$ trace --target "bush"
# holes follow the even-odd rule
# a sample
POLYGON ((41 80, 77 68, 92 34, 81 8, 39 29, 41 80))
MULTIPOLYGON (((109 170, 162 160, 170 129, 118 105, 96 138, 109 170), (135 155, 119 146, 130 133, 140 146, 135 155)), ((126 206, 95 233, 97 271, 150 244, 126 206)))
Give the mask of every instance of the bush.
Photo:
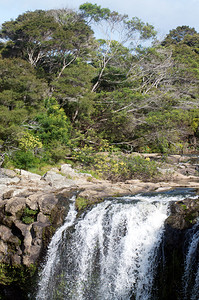
POLYGON ((125 159, 125 162, 129 171, 129 174, 131 178, 136 178, 148 181, 149 180, 156 177, 159 173, 158 168, 158 164, 154 161, 152 161, 148 159, 146 159, 140 156, 136 156, 125 159))
POLYGON ((14 166, 20 169, 23 169, 28 170, 30 168, 34 167, 38 165, 40 161, 31 151, 16 151, 13 157, 13 162, 14 166))
POLYGON ((22 217, 21 219, 23 223, 28 224, 30 224, 34 222, 35 220, 36 222, 36 217, 38 213, 38 210, 34 210, 30 209, 27 207, 26 207, 23 212, 22 217))

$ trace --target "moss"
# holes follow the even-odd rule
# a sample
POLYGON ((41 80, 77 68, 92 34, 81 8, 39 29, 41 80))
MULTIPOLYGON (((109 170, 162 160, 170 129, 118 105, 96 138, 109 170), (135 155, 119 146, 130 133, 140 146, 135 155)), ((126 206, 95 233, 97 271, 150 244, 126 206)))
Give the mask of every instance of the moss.
POLYGON ((78 197, 77 197, 75 202, 75 206, 78 212, 78 214, 80 214, 85 210, 91 206, 104 201, 105 200, 101 198, 93 199, 85 198, 80 196, 78 197))
POLYGON ((21 218, 22 222, 26 224, 30 224, 34 222, 35 220, 36 222, 37 215, 39 211, 37 210, 35 210, 29 209, 27 206, 23 211, 21 218))
POLYGON ((2 263, 4 264, 0 264, 0 285, 7 285, 16 284, 22 289, 26 288, 27 283, 28 283, 33 276, 34 276, 37 271, 37 266, 32 264, 28 267, 27 267, 23 265, 13 265, 2 263))
POLYGON ((187 210, 187 206, 183 204, 181 204, 181 206, 183 210, 187 210))
POLYGON ((90 205, 90 201, 87 199, 83 197, 77 197, 75 203, 76 209, 79 211, 83 210, 90 205))

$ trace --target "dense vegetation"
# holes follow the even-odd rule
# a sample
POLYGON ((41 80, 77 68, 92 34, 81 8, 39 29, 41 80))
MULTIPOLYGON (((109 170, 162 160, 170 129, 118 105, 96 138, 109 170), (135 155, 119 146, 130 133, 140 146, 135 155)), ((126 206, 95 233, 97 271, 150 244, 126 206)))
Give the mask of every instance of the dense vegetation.
MULTIPOLYGON (((1 41, 0 46, 0 145, 3 166, 29 169, 68 160, 81 163, 89 169, 94 165, 98 174, 106 174, 107 178, 116 177, 123 172, 125 178, 131 177, 136 171, 136 165, 142 166, 142 161, 137 158, 130 160, 122 156, 122 152, 148 152, 177 153, 198 151, 199 144, 199 35, 194 28, 180 26, 170 31, 163 41, 157 41, 154 27, 135 17, 131 19, 129 17, 91 3, 81 5, 78 12, 68 9, 27 12, 10 21, 3 23, 0 32, 1 41), (113 153, 110 155, 95 154, 100 152, 113 153), (120 150, 120 156, 113 155, 120 150), (112 175, 107 171, 112 168, 112 175)), ((143 168, 149 168, 153 174, 154 166, 148 160, 143 168)))

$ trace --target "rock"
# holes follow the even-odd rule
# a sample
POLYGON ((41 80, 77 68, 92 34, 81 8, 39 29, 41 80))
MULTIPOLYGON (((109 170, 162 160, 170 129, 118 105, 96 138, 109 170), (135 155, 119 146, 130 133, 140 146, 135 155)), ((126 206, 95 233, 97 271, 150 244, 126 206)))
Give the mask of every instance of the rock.
POLYGON ((15 254, 11 257, 11 261, 12 265, 21 265, 22 261, 21 260, 21 256, 16 254, 15 254))
POLYGON ((39 181, 41 178, 41 176, 37 174, 29 172, 30 171, 26 171, 21 169, 15 169, 21 176, 22 177, 27 179, 31 181, 39 181))
POLYGON ((0 178, 5 177, 10 177, 11 178, 16 177, 17 173, 15 171, 3 168, 0 168, 0 178))
POLYGON ((0 178, 0 184, 7 185, 11 185, 12 183, 12 185, 16 184, 20 182, 20 178, 16 177, 10 178, 6 177, 4 178, 0 178))
POLYGON ((73 168, 72 168, 70 164, 65 164, 61 165, 61 173, 62 173, 68 177, 75 177, 77 174, 73 168))
POLYGON ((39 213, 37 216, 37 221, 43 223, 51 223, 49 221, 49 217, 40 212, 39 213))
POLYGON ((190 228, 195 224, 198 222, 199 210, 199 199, 185 199, 185 200, 172 203, 171 206, 171 215, 166 219, 165 223, 175 229, 180 230, 184 230, 190 228))
POLYGON ((28 196, 26 200, 26 204, 30 209, 34 210, 38 210, 39 208, 39 200, 41 196, 42 198, 43 194, 43 193, 39 191, 40 192, 37 192, 34 194, 28 196))
POLYGON ((67 178, 63 176, 60 174, 55 173, 57 172, 52 171, 48 171, 47 173, 43 175, 41 179, 45 181, 51 186, 54 188, 59 189, 67 187, 75 186, 76 185, 75 181, 74 181, 70 179, 65 179, 67 178))
POLYGON ((3 242, 3 240, 0 240, 0 252, 1 256, 0 257, 1 257, 7 253, 7 251, 8 247, 6 243, 3 242))
POLYGON ((161 247, 162 256, 159 259, 159 264, 156 277, 155 279, 156 283, 156 287, 158 291, 158 295, 157 299, 184 299, 181 294, 182 288, 182 279, 184 275, 184 264, 185 254, 187 250, 186 245, 188 241, 189 237, 190 228, 192 228, 197 221, 198 223, 199 203, 199 199, 184 199, 186 200, 171 203, 170 207, 171 213, 169 217, 165 221, 165 226, 163 240, 161 247))
POLYGON ((58 201, 54 195, 52 194, 45 194, 41 196, 40 199, 38 199, 39 202, 38 203, 40 212, 42 212, 44 214, 50 215, 51 212, 54 207, 57 203, 58 201))
POLYGON ((12 234, 11 229, 10 229, 7 227, 3 225, 0 225, 0 239, 5 242, 9 241, 12 236, 12 234))
POLYGON ((12 215, 16 215, 16 213, 23 210, 24 208, 25 210, 26 204, 26 199, 24 198, 19 197, 16 197, 6 200, 5 208, 5 212, 12 215))
POLYGON ((14 195, 14 190, 12 189, 10 190, 6 191, 8 192, 3 193, 2 198, 4 199, 2 200, 9 199, 14 195))

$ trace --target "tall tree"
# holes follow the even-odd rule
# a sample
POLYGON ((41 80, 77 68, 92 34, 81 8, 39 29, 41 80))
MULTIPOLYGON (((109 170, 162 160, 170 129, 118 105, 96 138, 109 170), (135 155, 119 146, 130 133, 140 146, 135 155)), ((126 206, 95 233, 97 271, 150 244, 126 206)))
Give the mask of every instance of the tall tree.
POLYGON ((75 13, 69 10, 55 10, 49 11, 35 10, 37 11, 21 14, 16 20, 3 23, 2 28, 0 33, 0 37, 8 41, 2 54, 4 56, 19 56, 29 61, 31 65, 37 67, 42 65, 50 72, 57 73, 57 76, 60 77, 64 69, 74 61, 75 61, 77 57, 84 56, 86 60, 90 48, 93 41, 93 32, 81 17, 75 13))
POLYGON ((16 108, 21 108, 25 107, 28 109, 34 108, 38 108, 41 104, 43 98, 47 96, 48 92, 48 87, 45 81, 37 78, 36 72, 32 66, 27 62, 19 58, 13 59, 0 59, 0 105, 3 105, 12 110, 16 108))
POLYGON ((191 28, 188 26, 182 25, 184 26, 179 26, 175 29, 170 30, 169 33, 162 42, 161 44, 164 46, 172 45, 173 44, 177 44, 179 43, 188 35, 192 36, 193 35, 197 33, 195 29, 196 28, 191 28))
POLYGON ((107 68, 111 64, 115 57, 119 58, 120 57, 124 56, 124 51, 121 51, 121 46, 126 47, 134 54, 136 49, 140 41, 144 41, 156 37, 156 32, 153 26, 147 23, 146 24, 136 17, 131 19, 128 18, 128 15, 124 15, 117 13, 119 12, 111 11, 106 8, 102 8, 96 4, 86 3, 80 6, 80 11, 82 12, 82 16, 86 19, 88 23, 94 26, 94 27, 101 28, 102 40, 99 41, 98 53, 98 58, 100 58, 97 78, 92 90, 92 91, 96 91, 99 87, 103 79, 104 74, 107 68))

